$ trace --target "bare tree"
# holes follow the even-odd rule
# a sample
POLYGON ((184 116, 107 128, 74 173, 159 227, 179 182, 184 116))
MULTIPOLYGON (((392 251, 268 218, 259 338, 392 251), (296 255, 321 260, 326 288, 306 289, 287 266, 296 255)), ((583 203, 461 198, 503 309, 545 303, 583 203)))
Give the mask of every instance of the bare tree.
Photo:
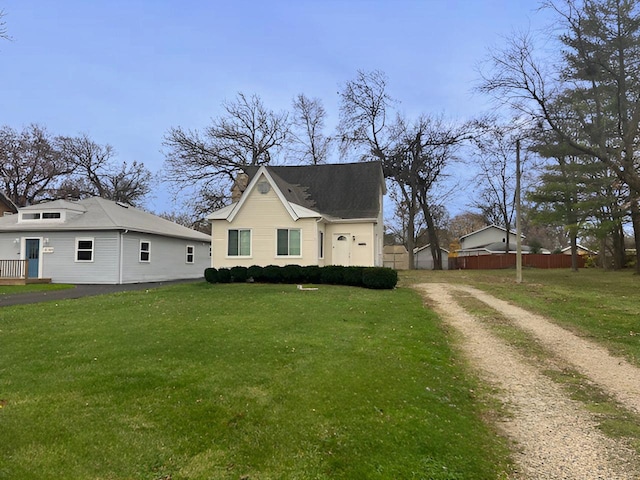
MULTIPOLYGON (((480 173, 481 185, 479 196, 474 205, 489 222, 502 226, 509 232, 513 223, 515 208, 516 158, 516 140, 521 132, 515 132, 511 126, 493 124, 483 135, 474 137, 474 142, 477 148, 474 157, 480 173)), ((509 235, 506 236, 505 253, 510 251, 509 235)))
POLYGON ((22 207, 55 197, 55 193, 63 179, 73 171, 73 165, 66 159, 61 150, 59 139, 50 135, 44 127, 32 124, 18 132, 7 126, 0 128, 0 178, 6 194, 18 207, 22 207))
POLYGON ((269 164, 275 152, 283 146, 289 133, 289 121, 287 113, 277 113, 267 109, 257 95, 247 96, 239 92, 234 101, 222 103, 226 113, 212 122, 203 132, 184 130, 180 127, 171 128, 164 137, 164 145, 168 150, 165 155, 165 179, 178 191, 193 189, 194 185, 205 191, 219 191, 220 184, 227 184, 245 167, 269 164))
POLYGON ((490 63, 492 70, 484 76, 480 90, 492 94, 535 119, 543 126, 554 131, 560 140, 580 153, 596 158, 607 166, 629 189, 629 209, 634 228, 636 248, 636 273, 640 273, 640 170, 636 153, 640 128, 640 2, 636 0, 560 0, 546 2, 545 6, 555 12, 564 31, 560 36, 560 58, 544 63, 535 57, 534 43, 530 35, 513 36, 504 49, 493 53, 490 63))
POLYGON ((96 196, 133 205, 139 205, 150 191, 152 180, 151 174, 144 164, 135 161, 130 164, 126 162, 119 164, 114 161, 115 151, 110 145, 101 145, 90 139, 87 135, 83 134, 77 137, 61 137, 62 152, 73 167, 73 172, 61 186, 57 196, 64 197, 84 198, 90 196, 96 196))
POLYGON ((326 113, 321 100, 316 98, 311 99, 302 94, 298 94, 293 101, 293 118, 291 136, 292 153, 296 156, 296 160, 303 163, 316 165, 326 162, 328 156, 331 143, 331 139, 323 134, 323 130, 325 126, 326 113))
POLYGON ((10 40, 6 27, 6 23, 3 19, 6 15, 4 11, 0 9, 0 39, 3 39, 10 40))
POLYGON ((397 133, 396 142, 384 163, 387 175, 392 178, 415 196, 427 227, 427 235, 434 263, 434 269, 438 270, 442 269, 442 260, 439 233, 443 226, 437 223, 438 214, 442 209, 442 205, 435 196, 436 187, 445 175, 444 171, 456 158, 457 149, 469 138, 469 126, 448 125, 443 119, 422 115, 411 125, 399 117, 395 127, 397 133))
MULTIPOLYGON (((406 249, 412 253, 415 245, 415 229, 417 212, 421 212, 427 225, 427 231, 436 270, 443 268, 438 236, 439 227, 436 223, 436 208, 439 204, 434 197, 434 188, 443 177, 445 168, 455 159, 455 152, 467 137, 466 128, 446 124, 442 119, 423 115, 412 123, 397 114, 394 123, 387 121, 394 101, 386 92, 387 78, 382 72, 368 72, 358 72, 356 79, 347 83, 341 92, 340 121, 338 129, 341 140, 341 148, 343 155, 354 149, 360 151, 362 159, 377 159, 381 161, 385 175, 396 183, 400 194, 398 199, 407 215, 406 249)), ((409 255, 409 268, 414 268, 413 256, 409 255)))

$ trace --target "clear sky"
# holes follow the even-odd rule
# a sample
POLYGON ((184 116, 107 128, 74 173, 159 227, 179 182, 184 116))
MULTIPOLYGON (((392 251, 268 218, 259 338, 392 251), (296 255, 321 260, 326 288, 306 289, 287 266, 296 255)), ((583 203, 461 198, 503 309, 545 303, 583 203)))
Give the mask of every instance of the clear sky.
MULTIPOLYGON (((488 110, 488 101, 471 91, 478 79, 476 68, 491 46, 500 45, 502 37, 514 31, 538 29, 545 22, 536 0, 255 0, 0 0, 11 42, 0 41, 0 124, 18 128, 37 122, 54 135, 75 135, 86 132, 96 142, 114 146, 118 161, 141 161, 155 174, 163 167, 162 138, 171 126, 200 129, 221 113, 221 101, 233 99, 237 92, 259 95, 268 109, 289 110, 292 98, 299 93, 322 99, 328 114, 328 135, 338 121, 338 93, 341 85, 355 76, 357 70, 383 70, 388 76, 391 95, 401 101, 400 109, 410 117, 424 112, 464 120, 488 110)), ((171 203, 168 193, 160 186, 146 206, 156 212, 181 208, 171 203)))

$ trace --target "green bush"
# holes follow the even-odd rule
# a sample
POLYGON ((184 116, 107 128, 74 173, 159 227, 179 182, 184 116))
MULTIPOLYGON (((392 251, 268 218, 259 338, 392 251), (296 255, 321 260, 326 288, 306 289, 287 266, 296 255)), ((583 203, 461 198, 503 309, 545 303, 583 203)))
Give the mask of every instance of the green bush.
POLYGON ((231 273, 230 269, 226 268, 222 268, 218 269, 217 277, 217 281, 220 283, 230 283, 231 281, 231 273))
POLYGON ((280 283, 282 280, 282 276, 280 271, 281 267, 274 265, 269 265, 263 268, 263 281, 269 283, 280 283))
POLYGON ((363 286, 367 288, 376 289, 392 289, 396 286, 398 279, 397 271, 390 268, 382 267, 366 267, 363 272, 363 286))
POLYGON ((393 269, 380 267, 340 266, 329 265, 324 267, 310 266, 289 265, 282 267, 274 265, 263 267, 253 265, 248 268, 239 266, 228 268, 205 268, 205 280, 210 283, 228 283, 233 282, 238 283, 245 282, 251 278, 256 282, 297 284, 304 283, 345 285, 378 289, 392 289, 396 286, 398 279, 397 272, 393 269))
POLYGON ((241 266, 231 267, 230 272, 231 278, 231 282, 238 283, 245 283, 248 278, 248 268, 241 266))
POLYGON ((317 284, 321 283, 321 275, 322 267, 315 265, 311 265, 302 267, 303 283, 312 283, 317 284))
POLYGON ((321 272, 321 284, 332 284, 337 285, 344 284, 343 277, 344 267, 340 266, 335 266, 332 265, 328 266, 322 267, 321 272))
POLYGON ((216 283, 217 281, 217 274, 218 272, 216 268, 206 268, 204 272, 204 276, 206 281, 209 283, 216 283))
POLYGON ((342 273, 343 277, 342 280, 344 285, 355 286, 363 286, 363 273, 365 267, 353 266, 343 267, 343 271, 342 273))
POLYGON ((254 265, 250 267, 249 267, 247 271, 248 279, 253 279, 253 281, 258 282, 263 282, 264 280, 264 275, 263 270, 264 270, 262 266, 254 265))
POLYGON ((281 281, 284 283, 292 283, 290 284, 300 283, 304 282, 303 270, 301 266, 297 265, 288 265, 281 268, 280 272, 281 274, 281 281))

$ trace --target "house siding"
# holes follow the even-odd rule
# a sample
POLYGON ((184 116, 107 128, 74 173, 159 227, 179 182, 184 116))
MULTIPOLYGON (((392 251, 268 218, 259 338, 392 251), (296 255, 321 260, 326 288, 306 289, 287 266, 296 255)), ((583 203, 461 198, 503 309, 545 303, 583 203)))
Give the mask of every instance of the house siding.
POLYGON ((376 238, 375 229, 373 223, 340 223, 326 225, 325 242, 325 253, 326 265, 331 265, 336 264, 334 239, 336 235, 347 235, 350 248, 349 266, 372 266, 376 265, 378 255, 376 253, 376 238))
MULTIPOLYGON (((507 235, 506 231, 495 227, 491 227, 468 235, 467 237, 461 239, 460 244, 461 249, 469 249, 487 245, 496 242, 506 242, 507 235)), ((514 233, 509 233, 509 239, 510 245, 515 245, 517 237, 514 233)))
POLYGON ((117 264, 114 260, 118 254, 117 232, 100 231, 67 232, 59 231, 39 231, 35 232, 8 232, 0 234, 0 258, 7 259, 24 259, 24 238, 41 238, 40 270, 42 278, 50 278, 53 283, 117 283, 118 269, 117 264), (93 262, 75 262, 75 255, 76 238, 94 238, 93 262), (42 247, 46 247, 51 253, 44 253, 42 247), (19 244, 14 243, 15 238, 22 240, 19 244), (45 238, 49 240, 46 245, 42 245, 45 238))
POLYGON ((123 256, 122 261, 122 283, 157 282, 178 279, 201 278, 204 273, 204 269, 210 266, 209 244, 204 242, 133 232, 122 233, 123 256), (140 241, 149 242, 150 246, 149 262, 140 262, 140 241), (186 264, 186 245, 194 246, 194 264, 186 264))
MULTIPOLYGON (((232 223, 225 220, 214 222, 212 230, 212 246, 213 254, 212 265, 217 268, 224 267, 262 265, 278 265, 282 266, 290 264, 309 265, 314 265, 318 263, 318 224, 316 219, 300 219, 294 221, 272 188, 267 194, 261 194, 255 189, 247 198, 241 211, 237 214, 232 223), (277 229, 301 229, 301 255, 293 257, 280 257, 276 255, 276 235, 277 229), (251 254, 250 258, 242 257, 229 257, 227 253, 228 229, 247 229, 251 231, 251 254)), ((325 238, 325 257, 326 255, 326 236, 325 238)))
POLYGON ((0 259, 23 259, 24 238, 48 239, 48 243, 44 246, 41 240, 41 278, 50 278, 53 283, 94 284, 109 284, 151 282, 202 277, 205 268, 210 265, 209 244, 201 241, 186 240, 169 237, 131 233, 123 234, 121 243, 120 231, 85 231, 63 232, 59 231, 41 232, 14 232, 0 233, 0 259), (75 262, 76 238, 94 238, 93 262, 75 262), (151 262, 141 264, 138 260, 141 238, 151 242, 151 262), (186 264, 186 245, 194 245, 194 264, 186 264), (125 247, 125 255, 120 263, 120 251, 121 245, 125 247), (47 247, 50 253, 42 252, 42 246, 47 247), (19 244, 14 243, 15 238, 22 240, 19 244))

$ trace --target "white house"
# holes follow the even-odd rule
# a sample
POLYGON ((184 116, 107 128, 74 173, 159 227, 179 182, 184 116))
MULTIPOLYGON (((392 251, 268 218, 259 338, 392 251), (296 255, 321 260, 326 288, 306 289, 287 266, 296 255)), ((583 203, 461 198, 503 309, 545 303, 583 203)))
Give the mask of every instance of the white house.
MULTIPOLYGON (((434 262, 430 244, 414 249, 414 267, 417 269, 421 269, 434 270, 434 262)), ((449 270, 449 262, 448 260, 449 250, 440 247, 442 263, 442 270, 449 270)))
POLYGON ((236 182, 238 198, 230 205, 212 213, 208 217, 212 225, 212 267, 225 267, 262 265, 336 265, 383 266, 383 197, 386 190, 380 161, 356 163, 295 166, 262 166, 247 169, 244 181, 236 182))
POLYGON ((210 264, 210 237, 204 234, 127 205, 95 197, 77 201, 58 200, 18 209, 18 213, 0 218, 0 260, 28 260, 28 278, 49 279, 56 283, 89 284, 117 284, 164 281, 178 279, 199 278, 210 264))
MULTIPOLYGON (((506 228, 495 225, 491 225, 470 233, 460 238, 460 249, 456 251, 458 256, 483 255, 506 253, 506 246, 507 238, 509 241, 509 253, 515 253, 517 235, 514 231, 507 232, 506 228)), ((523 245, 523 252, 529 253, 529 247, 523 245)), ((521 238, 524 240, 525 236, 521 234, 521 238)))

